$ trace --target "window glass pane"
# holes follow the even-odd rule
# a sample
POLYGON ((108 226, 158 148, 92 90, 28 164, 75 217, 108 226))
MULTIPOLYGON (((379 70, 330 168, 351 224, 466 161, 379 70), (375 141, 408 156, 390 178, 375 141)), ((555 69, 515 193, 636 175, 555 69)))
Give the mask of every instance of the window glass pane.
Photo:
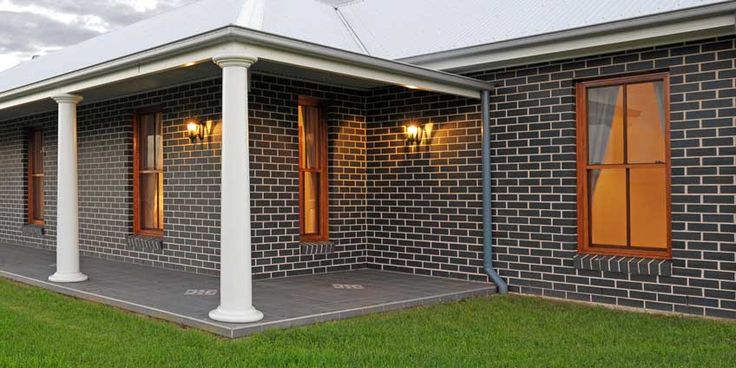
POLYGON ((32 193, 33 197, 32 220, 43 220, 44 214, 44 204, 43 177, 33 177, 32 193))
POLYGON ((148 114, 140 116, 139 150, 140 160, 140 170, 148 171, 151 170, 159 170, 163 169, 163 156, 161 127, 160 114, 148 114))
POLYGON ((43 134, 41 130, 36 130, 33 134, 32 150, 31 154, 33 159, 32 166, 33 164, 32 171, 35 174, 42 174, 44 169, 43 158, 43 134))
POLYGON ((627 154, 629 163, 646 163, 665 162, 665 101, 662 81, 650 82, 627 85, 627 154))
POLYGON ((159 203, 158 192, 159 174, 140 174, 139 196, 140 204, 139 209, 140 217, 139 215, 141 229, 154 230, 159 228, 159 203))
POLYGON ((623 164, 623 88, 619 86, 591 88, 587 90, 588 138, 588 158, 589 164, 623 164))
POLYGON ((158 112, 155 116, 155 141, 156 151, 155 166, 157 170, 163 170, 163 118, 163 114, 158 112))
POLYGON ((320 231, 320 174, 318 173, 304 172, 303 182, 304 188, 303 187, 304 203, 303 214, 304 228, 303 230, 305 234, 318 234, 320 231))
POLYGON ((589 170, 589 199, 591 244, 596 245, 627 246, 626 191, 626 169, 605 169, 603 170, 589 170))
POLYGON ((319 168, 321 139, 320 130, 320 125, 319 108, 311 106, 299 106, 299 126, 302 139, 300 158, 300 164, 302 169, 315 169, 319 168))
POLYGON ((667 184, 665 168, 633 168, 630 172, 630 189, 631 247, 667 248, 667 184))
POLYGON ((157 197, 157 202, 158 206, 157 211, 158 219, 157 227, 159 230, 163 230, 164 218, 164 197, 163 193, 164 187, 164 180, 163 173, 159 173, 157 176, 157 184, 158 184, 156 193, 157 197))
POLYGON ((138 202, 136 208, 138 219, 138 227, 142 230, 163 230, 164 218, 163 208, 164 204, 163 181, 163 137, 162 132, 163 124, 162 113, 138 115, 138 152, 139 176, 135 179, 138 183, 138 202))

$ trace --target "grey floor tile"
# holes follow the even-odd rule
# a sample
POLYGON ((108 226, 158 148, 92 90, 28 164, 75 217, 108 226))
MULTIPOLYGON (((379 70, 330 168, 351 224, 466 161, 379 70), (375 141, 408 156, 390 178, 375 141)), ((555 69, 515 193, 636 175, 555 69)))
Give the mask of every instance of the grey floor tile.
POLYGON ((283 328, 357 316, 375 312, 435 303, 495 293, 494 285, 365 269, 333 273, 254 281, 254 305, 266 314, 264 320, 253 324, 229 324, 212 321, 207 318, 208 312, 219 305, 219 296, 187 295, 188 290, 219 290, 219 280, 214 277, 160 269, 87 257, 81 258, 82 271, 91 277, 84 283, 59 285, 50 283, 46 279, 54 270, 55 253, 45 250, 0 244, 0 276, 42 287, 66 294, 115 306, 135 312, 206 330, 227 337, 239 337, 273 328, 283 328), (359 285, 358 289, 346 288, 345 285, 359 285))

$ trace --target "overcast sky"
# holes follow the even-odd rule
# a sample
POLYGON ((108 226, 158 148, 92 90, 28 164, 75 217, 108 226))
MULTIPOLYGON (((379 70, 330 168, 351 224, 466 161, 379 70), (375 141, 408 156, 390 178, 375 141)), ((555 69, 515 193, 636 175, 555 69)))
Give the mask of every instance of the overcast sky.
POLYGON ((196 0, 0 0, 0 70, 4 70, 30 58, 34 55, 42 55, 79 42, 188 3, 196 0))

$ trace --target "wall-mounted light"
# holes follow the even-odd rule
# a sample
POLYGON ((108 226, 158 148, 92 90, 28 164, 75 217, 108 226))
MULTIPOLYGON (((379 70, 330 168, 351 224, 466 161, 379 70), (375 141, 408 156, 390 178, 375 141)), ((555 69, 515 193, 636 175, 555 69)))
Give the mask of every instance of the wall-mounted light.
POLYGON ((412 145, 416 144, 416 145, 420 144, 423 138, 424 134, 424 129, 422 125, 416 122, 411 122, 405 127, 405 131, 407 142, 407 144, 412 145))
POLYGON ((211 134, 211 132, 213 121, 209 120, 205 122, 202 122, 194 118, 186 119, 186 123, 188 135, 192 143, 196 143, 197 140, 204 141, 207 136, 211 134))

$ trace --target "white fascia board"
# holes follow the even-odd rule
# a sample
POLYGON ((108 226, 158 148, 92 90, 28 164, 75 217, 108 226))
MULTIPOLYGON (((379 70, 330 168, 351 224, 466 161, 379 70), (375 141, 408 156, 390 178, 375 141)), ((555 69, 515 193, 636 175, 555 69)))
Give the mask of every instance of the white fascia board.
POLYGON ((663 14, 661 20, 654 19, 650 22, 646 22, 642 19, 589 27, 520 39, 401 59, 403 61, 433 69, 464 73, 476 71, 509 67, 619 51, 627 49, 688 41, 733 34, 736 28, 735 3, 714 5, 708 15, 702 15, 694 9, 680 12, 685 14, 670 20, 664 16, 675 17, 671 14, 663 14), (688 12, 692 12, 692 16, 688 18, 688 12))
POLYGON ((0 110, 44 99, 60 93, 78 93, 88 89, 129 79, 183 67, 190 64, 210 61, 213 54, 221 53, 225 46, 217 42, 229 33, 224 29, 171 44, 116 60, 108 62, 4 92, 0 94, 0 110))
POLYGON ((491 84, 474 79, 402 63, 336 49, 232 26, 119 59, 0 93, 0 110, 44 99, 60 93, 80 93, 88 89, 125 80, 183 67, 190 63, 209 62, 213 56, 240 51, 263 59, 388 83, 472 98, 480 98, 480 91, 492 88, 491 84))
POLYGON ((479 99, 481 90, 492 89, 492 84, 475 79, 398 62, 378 58, 361 54, 325 47, 237 27, 233 29, 234 38, 241 47, 241 52, 269 60, 292 65, 340 74, 417 89, 445 93, 460 96, 479 99))

